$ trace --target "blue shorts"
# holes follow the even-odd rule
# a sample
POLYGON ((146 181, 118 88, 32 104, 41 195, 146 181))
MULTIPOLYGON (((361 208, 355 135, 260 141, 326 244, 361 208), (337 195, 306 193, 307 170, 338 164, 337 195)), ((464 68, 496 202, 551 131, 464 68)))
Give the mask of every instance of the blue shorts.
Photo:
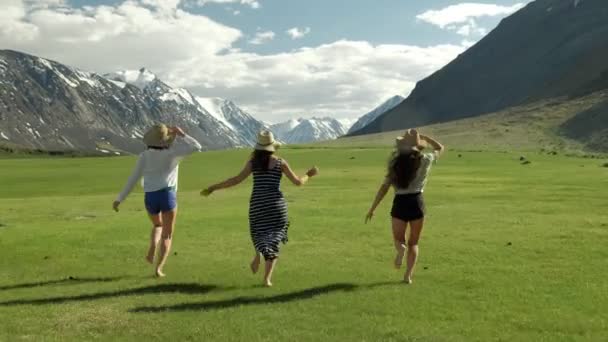
POLYGON ((168 212, 174 210, 177 206, 177 200, 176 191, 172 188, 167 188, 156 191, 145 193, 145 206, 149 214, 156 215, 162 212, 168 212))

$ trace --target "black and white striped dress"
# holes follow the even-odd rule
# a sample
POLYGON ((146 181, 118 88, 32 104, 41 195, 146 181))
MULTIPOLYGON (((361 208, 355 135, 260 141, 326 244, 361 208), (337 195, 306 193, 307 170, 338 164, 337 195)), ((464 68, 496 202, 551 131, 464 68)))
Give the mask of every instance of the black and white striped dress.
POLYGON ((287 243, 287 232, 289 224, 288 220, 287 205, 280 188, 280 184, 282 176, 281 159, 277 159, 274 168, 264 171, 253 171, 253 189, 251 197, 249 213, 250 231, 253 243, 256 250, 264 256, 265 260, 271 260, 277 257, 279 253, 279 243, 287 243))

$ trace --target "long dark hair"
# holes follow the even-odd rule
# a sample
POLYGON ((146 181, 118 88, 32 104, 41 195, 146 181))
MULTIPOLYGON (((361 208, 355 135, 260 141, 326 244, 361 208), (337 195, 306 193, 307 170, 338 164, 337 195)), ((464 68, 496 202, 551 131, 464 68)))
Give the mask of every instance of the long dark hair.
POLYGON ((253 171, 268 171, 270 159, 274 152, 261 150, 254 150, 251 156, 252 168, 253 171))
POLYGON ((414 179, 421 164, 422 155, 418 150, 413 150, 408 152, 402 152, 396 151, 392 155, 388 165, 388 177, 392 185, 398 188, 407 188, 414 179))

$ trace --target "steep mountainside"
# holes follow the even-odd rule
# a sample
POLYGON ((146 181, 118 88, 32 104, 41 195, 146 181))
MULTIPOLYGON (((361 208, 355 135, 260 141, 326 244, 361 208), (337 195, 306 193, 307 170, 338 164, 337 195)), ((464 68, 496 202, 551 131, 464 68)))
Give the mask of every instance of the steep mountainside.
POLYGON ((241 139, 246 140, 246 145, 251 146, 257 141, 257 135, 262 129, 266 128, 266 125, 238 107, 234 102, 219 98, 207 98, 197 97, 196 99, 200 105, 208 111, 212 115, 234 131, 237 132, 241 139))
POLYGON ((185 89, 171 88, 147 70, 120 72, 104 76, 78 70, 49 60, 9 50, 0 50, 0 143, 51 150, 116 151, 138 152, 143 148, 140 139, 144 131, 153 123, 160 122, 182 126, 206 148, 213 149, 250 145, 251 141, 212 115, 185 89))
POLYGON ((537 0, 529 3, 526 7, 502 21, 499 26, 479 42, 442 69, 418 83, 408 98, 399 105, 354 134, 362 134, 392 130, 476 116, 517 105, 560 96, 579 96, 604 88, 608 83, 608 0, 537 0))
MULTIPOLYGON (((579 154, 588 154, 592 152, 601 152, 608 153, 608 132, 605 127, 608 119, 608 89, 576 98, 564 97, 538 101, 519 106, 510 107, 501 111, 485 115, 418 127, 423 133, 436 137, 447 147, 450 154, 455 150, 537 151, 579 154), (601 121, 605 124, 596 124, 601 121)), ((402 130, 346 137, 335 140, 321 143, 325 147, 348 147, 393 146, 396 137, 404 132, 402 130)))
POLYGON ((402 96, 396 95, 389 99, 373 110, 359 118, 349 129, 348 133, 352 133, 362 129, 369 124, 375 120, 376 118, 392 109, 396 106, 400 104, 404 99, 402 96))

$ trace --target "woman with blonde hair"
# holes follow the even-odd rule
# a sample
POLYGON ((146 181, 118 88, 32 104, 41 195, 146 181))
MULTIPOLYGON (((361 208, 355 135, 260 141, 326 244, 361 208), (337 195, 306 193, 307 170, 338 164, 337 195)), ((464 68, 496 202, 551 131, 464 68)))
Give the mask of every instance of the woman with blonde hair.
POLYGON ((158 244, 160 243, 160 253, 155 270, 155 276, 164 277, 163 269, 170 251, 177 213, 177 191, 179 164, 183 158, 201 149, 201 145, 193 138, 189 136, 179 127, 168 127, 163 124, 158 124, 149 129, 142 139, 147 147, 145 151, 140 154, 135 167, 124 188, 113 204, 113 209, 118 212, 120 204, 127 198, 139 179, 143 177, 143 186, 145 193, 145 206, 153 226, 150 238, 150 243, 146 259, 149 263, 153 264, 158 244))
POLYGON ((299 177, 293 172, 286 160, 274 155, 279 145, 275 140, 272 133, 268 131, 261 131, 254 151, 239 174, 220 183, 210 186, 200 193, 206 197, 218 190, 236 186, 253 174, 253 189, 250 201, 249 216, 250 232, 255 251, 255 255, 250 264, 252 272, 257 273, 262 255, 265 260, 264 286, 268 287, 272 286, 271 277, 279 255, 279 243, 287 243, 288 218, 287 205, 279 186, 283 173, 294 184, 298 186, 304 185, 309 179, 318 173, 318 169, 314 167, 307 171, 305 176, 299 177))
POLYGON ((388 166, 388 172, 366 216, 366 223, 371 220, 377 207, 383 199, 391 186, 395 189, 395 195, 391 212, 393 237, 396 254, 394 264, 397 269, 401 267, 406 250, 406 232, 408 225, 410 229, 407 244, 407 266, 403 281, 408 284, 412 283, 412 276, 419 252, 418 244, 423 227, 425 214, 425 208, 422 194, 432 165, 444 150, 444 146, 430 137, 420 134, 414 129, 409 129, 401 136, 396 139, 396 150, 393 154, 388 166), (429 145, 433 148, 433 152, 423 153, 424 145, 429 145))

